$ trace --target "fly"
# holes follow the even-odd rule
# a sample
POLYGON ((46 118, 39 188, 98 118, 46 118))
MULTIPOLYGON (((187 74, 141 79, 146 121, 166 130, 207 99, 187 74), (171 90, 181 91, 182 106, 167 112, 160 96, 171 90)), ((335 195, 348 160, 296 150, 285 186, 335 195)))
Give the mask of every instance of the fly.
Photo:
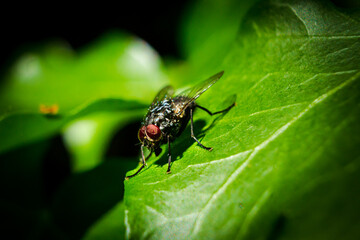
POLYGON ((126 176, 126 179, 136 176, 146 165, 146 161, 154 152, 157 157, 161 152, 162 150, 160 146, 166 143, 168 144, 168 166, 167 173, 171 173, 171 149, 170 145, 183 131, 190 119, 191 127, 191 137, 198 143, 201 148, 211 151, 213 148, 204 146, 194 135, 193 126, 193 113, 196 108, 202 109, 210 115, 220 114, 229 110, 236 104, 234 103, 225 109, 214 113, 196 103, 195 100, 199 97, 222 77, 224 72, 222 71, 189 89, 182 92, 173 98, 174 91, 171 86, 166 86, 157 94, 149 108, 141 127, 138 132, 138 137, 141 143, 141 157, 142 165, 137 172, 129 176, 126 176), (150 151, 149 155, 145 158, 144 153, 144 147, 147 147, 150 151))

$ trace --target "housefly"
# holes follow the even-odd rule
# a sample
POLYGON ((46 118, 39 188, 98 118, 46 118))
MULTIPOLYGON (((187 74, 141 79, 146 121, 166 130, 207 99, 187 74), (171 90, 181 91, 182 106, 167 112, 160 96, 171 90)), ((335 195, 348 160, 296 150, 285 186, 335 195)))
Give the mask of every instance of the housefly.
POLYGON ((173 140, 181 134, 190 120, 191 126, 191 137, 198 143, 201 148, 211 151, 212 147, 206 147, 195 137, 193 129, 193 113, 196 108, 206 111, 209 115, 213 115, 225 112, 231 109, 236 104, 234 103, 225 109, 214 113, 194 102, 196 99, 220 79, 224 72, 223 71, 216 74, 204 81, 198 84, 193 87, 182 92, 173 98, 174 91, 171 86, 166 86, 157 94, 149 108, 147 113, 138 132, 138 137, 141 143, 141 157, 142 165, 136 173, 126 177, 128 179, 137 175, 146 165, 146 161, 154 152, 157 157, 161 152, 162 150, 160 146, 166 143, 168 144, 168 166, 167 173, 171 173, 171 150, 170 145, 173 140), (147 147, 150 151, 149 155, 145 158, 144 153, 144 147, 147 147))

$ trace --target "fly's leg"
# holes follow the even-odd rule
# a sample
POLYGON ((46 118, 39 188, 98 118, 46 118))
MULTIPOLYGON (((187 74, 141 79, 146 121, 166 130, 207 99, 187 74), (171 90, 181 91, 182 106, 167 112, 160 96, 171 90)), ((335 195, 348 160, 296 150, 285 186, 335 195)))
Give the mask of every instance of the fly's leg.
POLYGON ((128 180, 128 179, 133 177, 137 175, 146 165, 146 161, 150 156, 152 154, 152 150, 150 153, 145 159, 144 154, 144 150, 143 152, 144 145, 141 145, 141 153, 142 165, 137 172, 129 176, 126 176, 125 179, 128 180))
POLYGON ((149 159, 153 152, 151 149, 150 152, 146 158, 145 159, 145 164, 146 166, 146 161, 149 159))
POLYGON ((201 106, 197 105, 195 106, 205 111, 210 115, 212 116, 214 115, 228 111, 237 104, 234 102, 234 103, 230 105, 230 106, 223 110, 216 112, 213 113, 209 110, 201 106))
POLYGON ((145 159, 145 162, 144 162, 142 157, 139 162, 140 163, 141 163, 145 165, 146 166, 148 165, 146 163, 147 161, 151 156, 153 152, 153 150, 151 149, 149 154, 148 155, 145 159))
POLYGON ((167 172, 168 174, 171 173, 171 155, 170 140, 170 136, 167 137, 168 141, 168 168, 167 172))
MULTIPOLYGON (((211 147, 207 147, 203 145, 198 141, 194 135, 193 130, 193 110, 191 107, 190 111, 191 127, 191 136, 200 146, 201 147, 209 151, 213 150, 213 148, 211 147)), ((216 112, 213 113, 209 110, 201 106, 197 105, 194 107, 197 107, 205 111, 210 115, 212 116, 218 114, 228 111, 237 104, 234 101, 234 103, 230 105, 230 106, 223 110, 216 112)))
POLYGON ((214 149, 211 147, 207 147, 201 144, 196 138, 193 131, 193 110, 191 107, 190 112, 191 128, 191 136, 199 145, 201 147, 209 151, 211 151, 214 149))

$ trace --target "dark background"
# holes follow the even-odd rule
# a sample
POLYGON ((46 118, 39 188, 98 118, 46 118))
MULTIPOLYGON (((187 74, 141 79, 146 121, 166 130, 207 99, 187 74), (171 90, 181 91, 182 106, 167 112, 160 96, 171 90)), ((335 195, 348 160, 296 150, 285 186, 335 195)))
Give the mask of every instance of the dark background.
POLYGON ((92 3, 88 2, 84 5, 74 5, 74 3, 68 3, 61 1, 57 1, 45 4, 27 3, 25 4, 18 2, 2 8, 0 12, 0 30, 1 34, 0 55, 0 65, 3 73, 6 69, 22 51, 40 44, 56 40, 65 40, 75 50, 87 45, 108 31, 116 29, 124 30, 145 40, 157 50, 160 55, 178 58, 181 58, 177 45, 177 35, 180 22, 187 5, 189 1, 183 0, 170 1, 172 2, 152 1, 132 1, 125 4, 121 1, 117 1, 111 4, 103 2, 96 2, 92 3))
MULTIPOLYGON (((138 36, 145 40, 157 50, 160 55, 170 57, 181 58, 181 54, 177 45, 179 25, 186 9, 195 1, 185 0, 175 0, 173 1, 119 1, 108 3, 103 1, 87 2, 82 5, 73 2, 59 1, 51 1, 51 3, 38 3, 31 1, 31 3, 25 3, 15 2, 2 4, 0 11, 0 71, 4 72, 11 62, 23 51, 34 46, 54 40, 64 40, 70 44, 70 46, 76 50, 86 45, 108 31, 116 29, 123 30, 138 36)), ((331 0, 335 5, 342 8, 360 7, 360 0, 331 0)))

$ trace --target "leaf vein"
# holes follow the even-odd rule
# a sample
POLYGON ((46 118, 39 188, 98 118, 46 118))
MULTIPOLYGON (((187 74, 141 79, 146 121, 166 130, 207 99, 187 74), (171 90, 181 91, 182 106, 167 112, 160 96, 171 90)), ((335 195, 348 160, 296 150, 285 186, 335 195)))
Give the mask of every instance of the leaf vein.
POLYGON ((310 36, 310 32, 305 21, 304 22, 304 18, 303 20, 296 11, 290 4, 278 3, 275 5, 286 7, 290 9, 294 14, 301 22, 304 26, 308 36, 310 36))
POLYGON ((228 157, 204 163, 201 163, 189 165, 188 166, 167 178, 159 181, 149 183, 145 183, 142 185, 153 185, 165 182, 177 176, 182 174, 183 171, 185 171, 190 168, 199 167, 207 167, 210 165, 220 163, 226 161, 232 160, 235 158, 237 158, 242 155, 245 155, 251 152, 251 150, 247 150, 228 157))
MULTIPOLYGON (((266 189, 254 204, 252 208, 249 211, 243 222, 242 226, 241 226, 238 234, 237 235, 244 235, 249 227, 249 226, 251 223, 251 222, 255 217, 259 211, 260 209, 270 196, 271 195, 271 191, 268 189, 266 189)), ((239 239, 239 237, 238 236, 234 239, 239 239)))
POLYGON ((213 202, 217 200, 218 196, 222 194, 226 189, 238 176, 247 166, 252 159, 256 156, 258 152, 268 146, 269 142, 270 143, 283 133, 293 124, 303 116, 310 110, 318 104, 323 101, 328 97, 355 81, 360 75, 359 73, 340 84, 336 87, 330 90, 314 100, 313 102, 309 104, 307 108, 306 108, 285 125, 280 128, 272 135, 267 139, 257 146, 247 159, 237 168, 235 170, 229 177, 220 187, 216 192, 214 192, 210 198, 199 212, 198 216, 196 218, 194 226, 191 232, 192 235, 196 233, 200 230, 200 227, 202 220, 205 211, 210 208, 213 202))

